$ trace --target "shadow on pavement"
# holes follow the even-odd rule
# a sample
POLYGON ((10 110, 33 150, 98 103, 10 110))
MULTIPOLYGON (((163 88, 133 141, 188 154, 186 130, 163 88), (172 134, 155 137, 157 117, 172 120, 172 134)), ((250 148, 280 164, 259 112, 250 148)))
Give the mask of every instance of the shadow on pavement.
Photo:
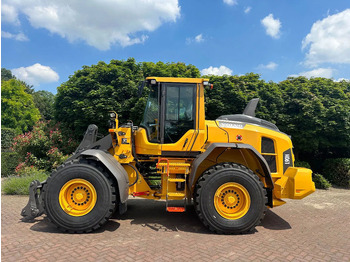
POLYGON ((155 231, 166 231, 171 232, 180 231, 200 233, 207 234, 211 232, 205 228, 200 221, 197 216, 194 209, 193 205, 187 205, 186 212, 180 213, 170 213, 166 212, 166 208, 165 201, 160 201, 144 199, 128 199, 128 209, 126 213, 122 215, 117 215, 113 217, 120 220, 131 220, 131 225, 140 225, 144 227, 147 227, 155 231))
POLYGON ((270 230, 284 230, 291 229, 291 227, 289 223, 285 220, 270 210, 267 210, 265 217, 262 222, 260 226, 270 230))
MULTIPOLYGON (((130 199, 128 202, 128 210, 124 215, 113 217, 120 220, 131 220, 131 224, 141 225, 144 227, 148 227, 156 231, 182 231, 206 234, 211 233, 201 222, 197 216, 193 205, 187 205, 187 209, 185 213, 169 213, 165 211, 165 201, 159 201, 143 199, 130 199)), ((273 230, 282 230, 291 229, 290 224, 282 218, 270 210, 267 210, 265 217, 261 224, 257 229, 262 226, 266 229, 273 230)), ((254 234, 258 230, 253 230, 250 234, 254 234)))
MULTIPOLYGON (((101 228, 91 233, 91 234, 102 233, 106 231, 112 232, 118 229, 120 225, 119 221, 126 221, 130 220, 130 225, 140 225, 143 227, 147 227, 155 231, 168 232, 175 232, 179 231, 206 234, 212 233, 201 222, 197 216, 193 205, 187 205, 187 210, 183 213, 170 213, 166 212, 165 201, 160 201, 144 199, 128 199, 128 209, 126 213, 122 215, 114 214, 110 220, 101 228)), ((291 229, 290 224, 282 218, 270 210, 268 210, 260 226, 259 226, 249 234, 255 234, 260 227, 270 230, 284 230, 291 229)), ((36 223, 29 229, 36 231, 50 233, 64 233, 59 230, 45 217, 36 219, 31 223, 36 223)))
MULTIPOLYGON (((41 220, 37 219, 31 222, 36 224, 30 227, 31 230, 46 233, 53 233, 58 234, 56 233, 65 234, 70 234, 61 231, 54 226, 45 216, 41 220)), ((109 220, 106 224, 97 230, 86 234, 95 234, 102 233, 106 231, 108 231, 112 232, 118 229, 120 225, 119 223, 113 220, 109 220)))

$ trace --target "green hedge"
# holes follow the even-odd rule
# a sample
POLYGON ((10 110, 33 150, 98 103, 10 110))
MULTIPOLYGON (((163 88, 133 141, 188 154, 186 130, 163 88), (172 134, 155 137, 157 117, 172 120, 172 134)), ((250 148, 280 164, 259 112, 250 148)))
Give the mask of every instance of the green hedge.
POLYGON ((324 162, 323 167, 323 173, 326 179, 330 181, 332 184, 343 187, 348 188, 350 188, 350 158, 340 158, 336 159, 328 159, 324 162))
POLYGON ((43 181, 47 179, 48 175, 47 173, 41 171, 37 171, 29 175, 21 176, 12 176, 5 179, 2 183, 2 189, 3 193, 10 195, 28 195, 29 193, 29 186, 32 181, 35 180, 43 181))
POLYGON ((297 167, 302 167, 310 169, 312 169, 309 163, 305 161, 296 160, 294 163, 294 166, 297 167))
POLYGON ((15 152, 2 152, 1 155, 1 177, 6 177, 11 175, 14 174, 15 169, 16 167, 20 162, 20 156, 15 152))
POLYGON ((326 180, 328 179, 326 179, 320 174, 314 173, 316 174, 312 174, 312 179, 315 184, 316 188, 319 189, 327 189, 332 185, 326 180))
POLYGON ((1 150, 8 150, 12 145, 13 139, 17 134, 15 129, 2 127, 1 130, 1 150))

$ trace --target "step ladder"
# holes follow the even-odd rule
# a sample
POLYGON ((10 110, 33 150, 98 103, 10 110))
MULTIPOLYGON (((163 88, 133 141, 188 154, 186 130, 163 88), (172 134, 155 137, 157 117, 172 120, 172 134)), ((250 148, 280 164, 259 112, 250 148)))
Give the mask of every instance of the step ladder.
POLYGON ((169 212, 186 212, 187 192, 187 177, 189 170, 190 164, 182 162, 171 162, 166 158, 160 158, 157 164, 157 168, 160 168, 162 174, 166 174, 166 181, 167 185, 166 190, 166 210, 169 212), (170 206, 170 202, 177 201, 176 199, 174 200, 173 198, 182 198, 178 201, 183 200, 183 205, 179 206, 170 206), (183 189, 178 190, 174 191, 170 191, 170 188, 177 188, 177 183, 183 183, 183 189), (172 177, 180 174, 184 176, 180 178, 178 177, 172 177), (176 186, 170 186, 175 185, 176 186))

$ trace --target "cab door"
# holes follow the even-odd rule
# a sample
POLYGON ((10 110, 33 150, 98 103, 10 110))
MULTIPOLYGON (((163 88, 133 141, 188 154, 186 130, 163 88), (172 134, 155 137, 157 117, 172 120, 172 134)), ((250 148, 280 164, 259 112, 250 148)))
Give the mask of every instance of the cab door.
POLYGON ((161 119, 160 132, 162 156, 183 157, 191 156, 197 152, 192 152, 193 146, 198 135, 198 128, 196 128, 196 107, 197 101, 196 97, 197 91, 197 84, 175 83, 162 83, 161 112, 161 119))

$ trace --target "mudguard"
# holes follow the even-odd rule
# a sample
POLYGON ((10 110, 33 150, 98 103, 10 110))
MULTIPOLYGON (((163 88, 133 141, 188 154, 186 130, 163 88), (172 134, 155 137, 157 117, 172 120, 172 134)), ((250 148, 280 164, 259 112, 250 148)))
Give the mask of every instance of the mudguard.
POLYGON ((207 149, 204 153, 200 154, 193 162, 190 175, 189 176, 189 188, 193 188, 195 185, 195 179, 197 170, 203 160, 205 160, 214 149, 219 147, 224 148, 241 149, 245 149, 249 150, 253 153, 260 163, 263 169, 265 175, 265 179, 267 187, 266 189, 268 194, 268 204, 271 208, 273 206, 272 199, 272 191, 274 187, 274 185, 269 167, 266 161, 262 155, 252 146, 247 144, 229 143, 212 143, 207 149))
POLYGON ((219 147, 223 148, 227 148, 228 147, 234 149, 247 149, 253 152, 261 164, 264 170, 266 177, 265 177, 268 188, 269 188, 273 189, 274 187, 269 167, 266 161, 262 156, 255 148, 250 145, 246 144, 228 143, 212 143, 207 149, 207 150, 196 158, 193 162, 191 172, 189 178, 189 185, 190 189, 194 185, 195 181, 194 181, 197 170, 202 161, 205 160, 214 149, 219 147))
POLYGON ((123 204, 127 201, 128 197, 129 182, 128 175, 126 171, 118 161, 109 153, 108 152, 97 149, 89 149, 80 153, 81 156, 88 156, 93 157, 99 160, 112 174, 116 180, 118 184, 119 194, 120 198, 120 202, 123 204))

